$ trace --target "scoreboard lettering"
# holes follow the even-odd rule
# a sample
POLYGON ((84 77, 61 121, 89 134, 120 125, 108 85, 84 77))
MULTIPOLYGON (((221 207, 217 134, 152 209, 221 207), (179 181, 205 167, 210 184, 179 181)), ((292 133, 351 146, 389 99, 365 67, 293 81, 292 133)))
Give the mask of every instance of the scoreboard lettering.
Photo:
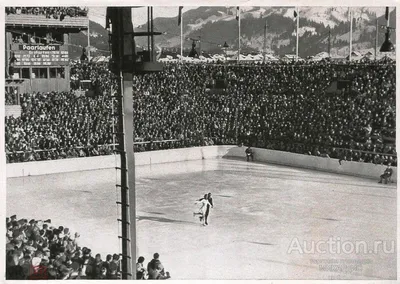
POLYGON ((69 65, 69 56, 68 51, 60 50, 60 45, 34 45, 24 44, 19 46, 19 50, 14 51, 14 55, 17 60, 14 64, 17 66, 41 66, 64 65, 69 65))

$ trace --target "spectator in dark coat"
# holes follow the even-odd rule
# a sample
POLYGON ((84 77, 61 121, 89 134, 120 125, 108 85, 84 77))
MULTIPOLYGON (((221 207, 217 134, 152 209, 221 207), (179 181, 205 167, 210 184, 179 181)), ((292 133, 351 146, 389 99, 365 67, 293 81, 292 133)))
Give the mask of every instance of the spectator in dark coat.
POLYGON ((247 161, 248 163, 249 161, 250 157, 253 162, 254 160, 254 153, 250 146, 245 150, 247 161))
POLYGON ((379 183, 382 183, 382 180, 384 180, 384 183, 387 184, 391 177, 393 173, 393 169, 391 168, 391 164, 389 164, 382 175, 381 174, 379 183))

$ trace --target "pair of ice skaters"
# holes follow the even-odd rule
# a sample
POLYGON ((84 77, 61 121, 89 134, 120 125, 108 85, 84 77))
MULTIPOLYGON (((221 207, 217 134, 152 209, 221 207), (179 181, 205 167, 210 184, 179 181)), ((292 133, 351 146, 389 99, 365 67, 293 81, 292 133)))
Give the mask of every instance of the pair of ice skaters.
POLYGON ((207 193, 209 194, 205 194, 204 197, 196 201, 195 204, 200 204, 201 206, 198 212, 194 212, 193 215, 194 216, 200 215, 199 216, 200 222, 202 222, 203 226, 209 225, 208 224, 208 217, 210 209, 210 207, 213 208, 213 203, 211 195, 211 193, 207 193))

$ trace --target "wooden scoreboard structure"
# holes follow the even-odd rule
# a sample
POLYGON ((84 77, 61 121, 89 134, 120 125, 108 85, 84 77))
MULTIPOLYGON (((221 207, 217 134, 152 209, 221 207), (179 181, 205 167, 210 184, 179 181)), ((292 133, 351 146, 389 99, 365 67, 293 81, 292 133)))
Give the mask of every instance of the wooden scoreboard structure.
POLYGON ((69 49, 70 35, 88 29, 89 21, 88 16, 79 15, 72 17, 66 16, 61 20, 39 14, 38 15, 17 13, 15 14, 6 14, 5 19, 5 56, 6 78, 5 83, 6 89, 16 90, 19 94, 27 92, 70 91, 70 58, 69 49))

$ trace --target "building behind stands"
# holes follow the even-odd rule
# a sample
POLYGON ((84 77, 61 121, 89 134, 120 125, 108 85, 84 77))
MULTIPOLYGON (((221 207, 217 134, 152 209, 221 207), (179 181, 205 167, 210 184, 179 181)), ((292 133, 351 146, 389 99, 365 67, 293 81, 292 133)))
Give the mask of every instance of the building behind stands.
POLYGON ((8 13, 5 17, 5 55, 6 79, 5 81, 6 91, 18 95, 27 92, 70 91, 70 57, 68 49, 70 41, 70 35, 88 29, 89 19, 87 15, 78 14, 73 16, 66 15, 60 18, 49 17, 43 14, 8 13))

